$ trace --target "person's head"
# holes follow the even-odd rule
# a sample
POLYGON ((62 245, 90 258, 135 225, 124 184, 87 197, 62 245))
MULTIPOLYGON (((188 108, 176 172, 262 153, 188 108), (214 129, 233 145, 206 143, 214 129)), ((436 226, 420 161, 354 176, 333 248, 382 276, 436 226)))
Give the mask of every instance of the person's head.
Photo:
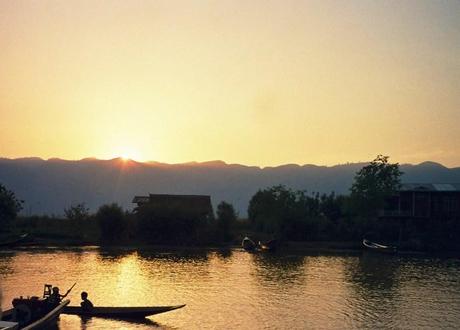
POLYGON ((86 300, 88 296, 88 293, 84 291, 81 293, 81 298, 82 300, 86 300))
POLYGON ((52 291, 54 294, 58 294, 59 292, 59 288, 58 287, 54 287, 53 286, 52 291))

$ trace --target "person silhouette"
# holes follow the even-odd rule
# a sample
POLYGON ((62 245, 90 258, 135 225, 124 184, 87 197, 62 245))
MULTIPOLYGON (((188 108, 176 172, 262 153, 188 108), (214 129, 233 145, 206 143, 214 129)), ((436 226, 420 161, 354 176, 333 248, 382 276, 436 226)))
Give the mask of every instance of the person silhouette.
POLYGON ((90 311, 94 306, 92 302, 88 299, 88 293, 84 291, 81 294, 81 299, 83 300, 80 304, 82 309, 86 311, 90 311))
POLYGON ((68 291, 65 295, 61 295, 58 287, 54 287, 53 286, 51 295, 48 298, 48 303, 55 305, 59 305, 63 298, 64 298, 67 296, 69 292, 68 291))

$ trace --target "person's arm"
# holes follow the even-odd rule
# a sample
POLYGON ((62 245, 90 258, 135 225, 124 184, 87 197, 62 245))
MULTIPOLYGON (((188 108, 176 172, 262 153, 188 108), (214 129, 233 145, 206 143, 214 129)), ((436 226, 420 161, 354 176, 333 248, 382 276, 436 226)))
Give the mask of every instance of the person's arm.
POLYGON ((71 291, 77 283, 75 282, 67 291, 64 295, 61 295, 61 299, 65 298, 71 291))

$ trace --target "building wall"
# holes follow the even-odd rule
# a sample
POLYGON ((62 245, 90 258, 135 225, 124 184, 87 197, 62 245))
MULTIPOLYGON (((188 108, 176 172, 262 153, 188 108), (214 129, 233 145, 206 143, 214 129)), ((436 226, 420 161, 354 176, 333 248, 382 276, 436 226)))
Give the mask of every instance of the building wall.
POLYGON ((148 209, 159 216, 166 217, 193 218, 208 218, 213 216, 213 211, 210 196, 197 196, 189 195, 191 196, 173 195, 150 195, 148 203, 143 202, 138 204, 138 208, 143 207, 148 207, 148 209))
POLYGON ((460 219, 460 192, 417 191, 401 191, 398 196, 393 196, 386 205, 383 214, 384 216, 397 217, 428 218, 437 220, 460 219))

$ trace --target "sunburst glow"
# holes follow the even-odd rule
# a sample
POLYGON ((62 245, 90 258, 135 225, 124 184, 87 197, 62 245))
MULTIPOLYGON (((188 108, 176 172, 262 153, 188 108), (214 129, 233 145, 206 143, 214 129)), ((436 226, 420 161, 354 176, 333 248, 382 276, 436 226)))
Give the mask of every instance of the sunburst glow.
POLYGON ((113 154, 116 156, 112 158, 120 157, 122 160, 126 161, 131 160, 138 161, 142 161, 146 160, 144 158, 139 151, 133 148, 125 148, 120 151, 120 152, 113 154))

